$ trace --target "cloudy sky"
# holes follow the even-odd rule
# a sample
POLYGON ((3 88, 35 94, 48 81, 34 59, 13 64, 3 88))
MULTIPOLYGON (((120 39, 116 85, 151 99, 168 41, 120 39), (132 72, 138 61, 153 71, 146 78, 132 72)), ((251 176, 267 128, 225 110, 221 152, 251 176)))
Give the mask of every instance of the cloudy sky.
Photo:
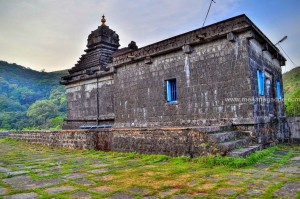
MULTIPOLYGON (((102 14, 106 15, 108 26, 119 34, 122 47, 127 46, 131 40, 135 40, 139 47, 201 27, 211 0, 0 0, 0 60, 16 63, 37 70, 53 71, 72 68, 86 47, 87 38, 90 32, 99 26, 102 14)), ((297 65, 300 65, 300 0, 216 0, 212 7, 206 25, 241 14, 246 14, 266 35, 274 44, 287 34, 288 39, 281 44, 283 48, 297 65)), ((295 66, 289 61, 283 70, 287 71, 295 66)))

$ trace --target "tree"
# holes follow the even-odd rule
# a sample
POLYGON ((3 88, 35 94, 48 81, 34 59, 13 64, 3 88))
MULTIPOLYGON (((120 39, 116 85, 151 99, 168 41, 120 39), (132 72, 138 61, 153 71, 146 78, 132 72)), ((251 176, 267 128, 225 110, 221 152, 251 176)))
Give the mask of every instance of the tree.
POLYGON ((300 89, 297 90, 291 94, 289 98, 285 99, 285 107, 287 116, 300 116, 300 89))
POLYGON ((37 101, 30 106, 27 112, 27 116, 29 117, 31 122, 34 126, 40 125, 44 125, 47 123, 47 119, 48 120, 59 115, 58 108, 52 101, 48 100, 40 100, 38 101, 37 101))

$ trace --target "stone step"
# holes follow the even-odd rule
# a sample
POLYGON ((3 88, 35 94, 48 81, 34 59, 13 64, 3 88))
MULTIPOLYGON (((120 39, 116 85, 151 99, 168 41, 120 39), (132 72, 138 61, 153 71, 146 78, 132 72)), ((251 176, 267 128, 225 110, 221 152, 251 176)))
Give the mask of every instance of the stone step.
POLYGON ((250 145, 252 146, 248 146, 241 149, 237 149, 230 151, 227 155, 231 157, 243 157, 243 158, 251 154, 256 151, 261 150, 263 149, 262 145, 250 145))
POLYGON ((238 148, 239 147, 243 147, 248 146, 251 142, 251 138, 247 138, 249 137, 241 139, 231 141, 223 142, 224 143, 219 143, 218 145, 222 150, 226 152, 226 151, 230 151, 238 148))
POLYGON ((225 131, 227 132, 211 133, 207 134, 208 141, 211 142, 218 143, 234 140, 238 140, 236 139, 243 137, 241 136, 245 136, 246 135, 242 132, 236 131, 225 131))

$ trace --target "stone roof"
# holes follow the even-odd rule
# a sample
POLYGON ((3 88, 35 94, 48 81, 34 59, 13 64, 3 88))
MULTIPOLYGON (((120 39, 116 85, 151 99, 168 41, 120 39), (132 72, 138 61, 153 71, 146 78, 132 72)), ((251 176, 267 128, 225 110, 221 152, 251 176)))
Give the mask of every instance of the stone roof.
POLYGON ((164 54, 180 49, 185 45, 194 45, 208 42, 212 40, 227 36, 227 34, 231 32, 234 33, 243 32, 247 30, 252 30, 253 32, 252 37, 256 39, 260 42, 265 44, 272 55, 278 59, 281 63, 282 66, 286 60, 281 54, 279 50, 263 33, 246 15, 243 14, 238 16, 231 18, 188 32, 154 43, 130 52, 117 54, 118 55, 113 57, 113 66, 118 67, 126 63, 129 63, 133 61, 142 60, 148 57, 152 57, 164 54))
POLYGON ((104 23, 91 33, 88 38, 86 53, 81 56, 77 64, 69 70, 70 75, 63 77, 61 83, 66 84, 83 79, 98 77, 112 73, 114 68, 120 67, 125 64, 138 61, 143 61, 151 63, 151 57, 153 57, 169 53, 181 49, 185 45, 189 45, 191 46, 209 42, 219 38, 226 37, 228 33, 237 33, 251 30, 250 38, 254 38, 264 45, 271 54, 280 61, 280 65, 284 65, 286 60, 281 54, 279 50, 264 34, 246 15, 244 14, 231 18, 191 31, 148 45, 139 49, 133 41, 126 47, 119 50, 119 36, 104 23))
POLYGON ((108 48, 112 48, 116 49, 120 46, 119 43, 119 37, 117 33, 109 28, 110 27, 104 24, 100 26, 98 26, 98 28, 90 33, 87 40, 87 49, 85 50, 86 54, 84 54, 80 57, 78 62, 76 63, 74 67, 69 70, 70 74, 77 72, 84 69, 90 68, 96 66, 100 66, 100 64, 107 64, 107 63, 112 61, 110 57, 112 56, 106 56, 102 54, 100 56, 100 52, 96 50, 104 46, 108 48), (104 60, 98 60, 102 58, 104 60), (100 62, 102 61, 103 63, 100 62))

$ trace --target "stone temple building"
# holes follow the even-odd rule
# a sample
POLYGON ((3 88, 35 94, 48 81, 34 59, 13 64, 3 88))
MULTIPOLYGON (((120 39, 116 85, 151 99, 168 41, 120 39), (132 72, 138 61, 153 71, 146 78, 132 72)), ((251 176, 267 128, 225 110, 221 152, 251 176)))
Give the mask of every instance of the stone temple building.
POLYGON ((141 128, 184 127, 228 125, 241 130, 254 132, 258 142, 260 142, 271 134, 280 139, 285 139, 286 123, 283 99, 281 66, 285 65, 286 60, 281 54, 278 49, 256 25, 245 15, 241 15, 179 35, 139 48, 133 40, 127 47, 119 48, 119 35, 108 26, 104 15, 101 20, 102 24, 87 37, 87 48, 74 67, 69 70, 69 75, 62 78, 61 84, 65 85, 67 94, 67 117, 64 123, 64 129, 76 129, 86 126, 110 125, 114 128, 141 128))

